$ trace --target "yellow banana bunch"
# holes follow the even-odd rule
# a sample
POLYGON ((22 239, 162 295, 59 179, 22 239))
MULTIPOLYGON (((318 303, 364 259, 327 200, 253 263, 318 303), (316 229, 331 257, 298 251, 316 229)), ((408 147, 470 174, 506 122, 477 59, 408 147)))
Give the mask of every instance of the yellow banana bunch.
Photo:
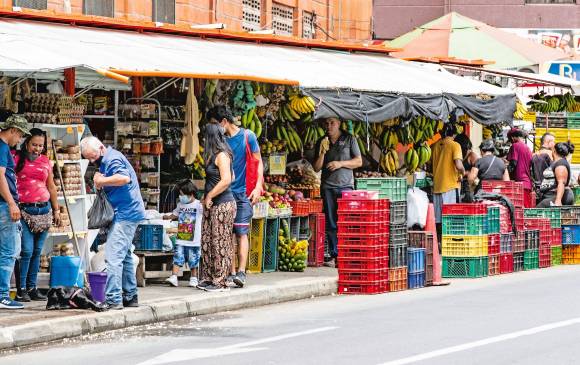
POLYGON ((379 160, 380 168, 390 176, 396 176, 399 169, 399 157, 397 151, 394 149, 390 149, 385 152, 381 154, 381 156, 379 160))
POLYGON ((517 120, 522 120, 527 113, 527 108, 519 101, 517 101, 516 104, 516 109, 513 115, 513 118, 517 120))
POLYGON ((297 94, 290 94, 289 97, 290 102, 286 105, 289 105, 290 109, 299 115, 306 114, 310 114, 314 112, 316 107, 315 101, 309 96, 300 96, 297 94))

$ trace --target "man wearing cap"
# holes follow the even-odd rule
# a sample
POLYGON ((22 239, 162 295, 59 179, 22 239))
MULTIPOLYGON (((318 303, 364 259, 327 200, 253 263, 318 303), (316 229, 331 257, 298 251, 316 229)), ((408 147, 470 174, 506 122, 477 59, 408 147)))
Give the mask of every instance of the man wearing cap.
POLYGON ((29 128, 26 120, 23 116, 13 115, 6 119, 4 123, 0 124, 0 238, 0 309, 20 309, 24 308, 21 303, 11 300, 9 296, 10 282, 16 259, 19 254, 21 243, 20 231, 21 229, 20 222, 21 216, 18 204, 19 199, 16 186, 16 175, 14 170, 15 164, 9 149, 19 144, 24 136, 29 134, 29 128))
POLYGON ((508 139, 511 139, 512 145, 508 153, 507 158, 509 164, 508 169, 512 180, 523 183, 524 193, 524 207, 528 208, 532 207, 531 196, 532 187, 531 168, 532 154, 530 148, 524 143, 525 136, 525 132, 516 128, 512 128, 508 133, 508 139))

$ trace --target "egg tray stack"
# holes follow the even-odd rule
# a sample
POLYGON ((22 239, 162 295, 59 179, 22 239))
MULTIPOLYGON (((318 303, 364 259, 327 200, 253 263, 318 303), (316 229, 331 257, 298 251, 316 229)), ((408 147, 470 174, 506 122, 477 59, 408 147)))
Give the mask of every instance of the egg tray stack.
MULTIPOLYGON (((82 195, 83 178, 80 164, 76 163, 72 163, 66 164, 62 167, 62 175, 64 186, 65 192, 67 197, 79 195, 82 195)), ((60 183, 60 179, 55 175, 55 182, 57 190, 59 196, 62 196, 62 187, 60 183)))
POLYGON ((49 232, 56 233, 69 232, 72 230, 71 228, 69 216, 67 212, 67 210, 65 206, 61 206, 58 215, 59 213, 61 223, 60 226, 52 226, 49 230, 49 232))

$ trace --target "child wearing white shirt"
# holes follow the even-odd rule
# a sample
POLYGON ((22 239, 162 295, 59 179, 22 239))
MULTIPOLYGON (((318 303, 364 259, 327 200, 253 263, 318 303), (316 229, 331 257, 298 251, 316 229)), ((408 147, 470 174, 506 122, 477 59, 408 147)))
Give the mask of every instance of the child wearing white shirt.
POLYGON ((171 214, 164 216, 164 219, 178 220, 178 230, 174 255, 172 275, 165 281, 173 286, 178 287, 178 281, 177 274, 187 261, 191 274, 189 285, 191 287, 197 287, 198 283, 198 269, 201 252, 201 233, 202 227, 203 207, 200 201, 196 199, 197 189, 191 180, 186 180, 178 184, 179 196, 179 201, 175 209, 171 214))

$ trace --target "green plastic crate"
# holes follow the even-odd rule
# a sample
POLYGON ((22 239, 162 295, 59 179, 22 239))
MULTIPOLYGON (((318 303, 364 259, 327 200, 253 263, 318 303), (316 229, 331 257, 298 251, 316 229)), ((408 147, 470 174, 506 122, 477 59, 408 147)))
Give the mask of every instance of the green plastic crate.
POLYGON ((442 218, 442 231, 444 235, 482 235, 488 233, 488 220, 486 215, 444 215, 442 218))
POLYGON ((572 188, 574 195, 574 205, 580 205, 580 187, 577 186, 572 188))
POLYGON ((551 265, 554 266, 561 265, 562 263, 562 246, 552 246, 551 249, 551 265))
POLYGON ((443 278, 479 278, 488 276, 488 257, 479 257, 475 258, 471 257, 443 257, 442 274, 443 278))
POLYGON ((488 209, 487 220, 487 233, 489 234, 500 233, 500 208, 498 207, 489 207, 488 209))
POLYGON ((535 249, 533 250, 528 250, 524 251, 524 271, 538 269, 539 267, 539 250, 535 249))
POLYGON ((388 199, 394 202, 407 200, 407 182, 406 178, 360 178, 356 180, 356 186, 357 190, 378 191, 380 199, 388 199))
POLYGON ((263 243, 262 258, 262 272, 272 272, 276 271, 277 267, 278 259, 278 242, 280 223, 280 219, 276 218, 266 218, 265 223, 265 235, 263 243))
POLYGON ((567 125, 568 129, 580 129, 580 113, 576 112, 574 113, 567 113, 567 125))
POLYGON ((551 228, 561 228, 561 212, 560 208, 525 208, 524 211, 524 218, 549 218, 551 223, 551 228))

